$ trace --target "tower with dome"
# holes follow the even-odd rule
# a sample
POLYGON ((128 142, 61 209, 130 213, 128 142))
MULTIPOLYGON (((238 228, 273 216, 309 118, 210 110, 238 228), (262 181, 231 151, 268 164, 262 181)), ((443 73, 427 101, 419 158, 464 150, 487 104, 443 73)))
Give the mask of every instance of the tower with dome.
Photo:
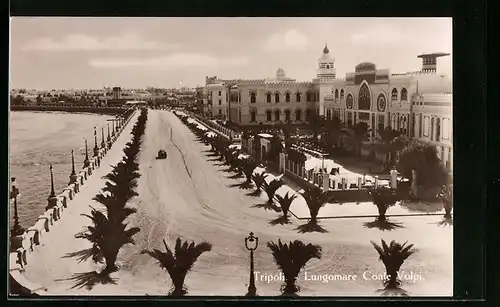
POLYGON ((319 96, 318 112, 320 116, 325 116, 326 111, 325 110, 325 102, 327 103, 331 97, 329 97, 331 90, 333 84, 336 77, 335 58, 331 55, 326 42, 321 56, 318 60, 317 77, 316 82, 319 88, 319 96))

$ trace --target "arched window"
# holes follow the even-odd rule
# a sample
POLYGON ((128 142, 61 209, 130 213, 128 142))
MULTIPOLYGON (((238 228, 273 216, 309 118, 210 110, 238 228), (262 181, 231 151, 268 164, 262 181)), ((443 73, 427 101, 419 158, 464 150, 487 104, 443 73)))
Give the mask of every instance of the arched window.
POLYGON ((339 92, 337 88, 335 91, 335 99, 338 99, 339 97, 339 92))
POLYGON ((267 110, 266 113, 266 120, 269 122, 273 120, 272 118, 273 112, 272 114, 271 110, 267 110))
POLYGON ((289 111, 288 109, 284 111, 285 117, 285 121, 288 122, 291 120, 290 115, 290 109, 289 111))
POLYGON ((252 103, 256 103, 256 93, 253 93, 253 91, 250 95, 250 102, 252 103))
POLYGON ((275 93, 275 103, 279 103, 280 101, 280 95, 277 91, 277 93, 275 93))
POLYGON ((296 102, 300 102, 301 100, 301 94, 302 93, 298 92, 296 94, 296 102))
POLYGON ((312 92, 308 91, 306 93, 306 101, 309 102, 310 102, 312 97, 311 98, 311 93, 312 92))
POLYGON ((340 94, 340 99, 344 99, 344 91, 345 90, 341 89, 340 94))
POLYGON ((290 93, 287 92, 285 95, 285 100, 287 103, 290 102, 290 93))
POLYGON ((277 121, 280 121, 280 110, 275 110, 274 113, 275 119, 273 120, 277 121))
POLYGON ((420 139, 422 137, 423 125, 423 118, 421 112, 419 115, 419 135, 420 139))
POLYGON ((267 103, 271 103, 271 93, 267 93, 266 97, 267 95, 267 103))
POLYGON ((407 101, 407 92, 406 88, 403 88, 401 91, 401 101, 407 101))
POLYGON ((370 110, 371 105, 371 101, 370 92, 368 87, 366 83, 364 83, 361 87, 359 92, 358 99, 358 109, 361 110, 370 110))
POLYGON ((431 120, 431 129, 430 133, 431 141, 435 140, 434 139, 434 117, 432 117, 431 120))
POLYGON ((391 93, 391 101, 397 101, 398 99, 398 90, 395 88, 394 87, 391 93))
POLYGON ((297 121, 301 121, 302 119, 302 113, 301 109, 297 109, 295 113, 295 120, 297 121))
POLYGON ((256 111, 252 110, 250 113, 250 122, 256 122, 256 111))
POLYGON ((327 120, 330 120, 331 118, 331 111, 329 108, 327 111, 327 120))
POLYGON ((441 122, 440 118, 437 118, 436 121, 436 141, 439 142, 441 138, 441 122))

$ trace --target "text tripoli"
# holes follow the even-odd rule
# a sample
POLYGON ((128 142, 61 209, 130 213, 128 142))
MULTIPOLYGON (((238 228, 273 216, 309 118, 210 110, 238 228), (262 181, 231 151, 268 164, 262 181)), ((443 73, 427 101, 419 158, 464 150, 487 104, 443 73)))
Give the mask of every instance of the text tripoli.
MULTIPOLYGON (((332 281, 354 281, 358 280, 358 275, 354 274, 313 274, 308 272, 304 272, 302 276, 298 276, 296 279, 311 282, 315 282, 328 283, 332 281)), ((262 273, 258 271, 254 272, 256 280, 265 282, 269 283, 274 282, 285 282, 285 275, 281 272, 274 274, 262 273)), ((422 275, 411 272, 398 272, 398 279, 413 282, 424 279, 422 275)), ((360 278, 363 280, 388 280, 389 276, 385 273, 379 274, 375 274, 370 271, 365 271, 360 278)))

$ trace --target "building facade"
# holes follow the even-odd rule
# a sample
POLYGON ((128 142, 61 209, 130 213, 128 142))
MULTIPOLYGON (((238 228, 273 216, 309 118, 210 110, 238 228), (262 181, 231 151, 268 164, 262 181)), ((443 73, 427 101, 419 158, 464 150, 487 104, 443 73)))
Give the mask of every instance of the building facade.
POLYGON ((399 131, 405 136, 417 138, 435 144, 442 161, 450 163, 452 150, 451 142, 452 91, 451 76, 437 73, 437 58, 449 54, 437 53, 418 55, 422 60, 422 67, 420 71, 392 75, 388 69, 378 69, 374 63, 364 62, 356 65, 353 72, 347 73, 344 78, 337 78, 334 59, 326 45, 318 62, 316 78, 308 82, 299 82, 287 77, 283 69, 278 69, 274 78, 250 80, 223 80, 216 77, 206 77, 207 97, 202 101, 208 113, 215 117, 223 117, 240 126, 265 125, 273 125, 290 121, 294 124, 306 123, 313 111, 327 119, 337 118, 348 125, 355 125, 360 122, 365 122, 371 131, 371 141, 379 137, 379 132, 389 126, 399 131))

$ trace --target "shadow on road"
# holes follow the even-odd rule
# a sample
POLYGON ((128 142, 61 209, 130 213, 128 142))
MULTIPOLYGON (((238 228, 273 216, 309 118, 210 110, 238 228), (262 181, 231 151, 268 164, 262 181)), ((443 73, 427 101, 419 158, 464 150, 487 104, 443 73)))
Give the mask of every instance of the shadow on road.
POLYGON ((231 176, 226 177, 229 179, 238 179, 244 177, 244 175, 242 174, 237 173, 231 176))
POLYGON ((248 193, 246 193, 247 196, 258 197, 261 195, 262 191, 259 191, 255 190, 255 191, 248 193))
POLYGON ((386 288, 382 288, 384 289, 379 289, 374 293, 380 293, 381 296, 402 296, 404 297, 409 296, 407 291, 401 288, 392 289, 386 288))
POLYGON ((311 221, 306 224, 302 225, 301 225, 295 229, 299 231, 299 233, 307 233, 316 232, 323 233, 327 233, 328 231, 320 225, 311 221))
POLYGON ((366 228, 372 229, 373 228, 377 228, 383 231, 388 231, 393 230, 399 228, 404 228, 401 223, 397 223, 391 222, 387 220, 383 220, 375 219, 374 221, 365 223, 362 225, 366 228))
POLYGON ((89 249, 85 249, 75 252, 68 253, 61 258, 76 258, 78 262, 79 263, 85 261, 89 259, 93 256, 92 248, 87 248, 89 249))
POLYGON ((436 223, 437 225, 442 227, 451 226, 449 227, 453 226, 453 220, 452 218, 444 217, 442 220, 436 223))
POLYGON ((72 274, 74 275, 71 278, 55 280, 58 281, 70 281, 75 282, 71 288, 72 289, 80 289, 85 287, 87 290, 91 290, 95 285, 100 284, 116 284, 116 279, 112 278, 107 274, 102 274, 95 271, 79 273, 72 274))
POLYGON ((288 218, 283 217, 285 216, 281 216, 275 219, 270 221, 269 224, 273 226, 278 225, 282 225, 291 224, 291 223, 288 218))
POLYGON ((274 210, 276 212, 281 212, 281 208, 273 203, 269 203, 268 202, 264 203, 258 204, 252 206, 252 208, 264 208, 266 210, 274 210))
POLYGON ((240 189, 248 189, 253 188, 253 184, 251 182, 249 183, 245 181, 246 182, 241 183, 231 184, 227 186, 231 188, 238 187, 240 189))

